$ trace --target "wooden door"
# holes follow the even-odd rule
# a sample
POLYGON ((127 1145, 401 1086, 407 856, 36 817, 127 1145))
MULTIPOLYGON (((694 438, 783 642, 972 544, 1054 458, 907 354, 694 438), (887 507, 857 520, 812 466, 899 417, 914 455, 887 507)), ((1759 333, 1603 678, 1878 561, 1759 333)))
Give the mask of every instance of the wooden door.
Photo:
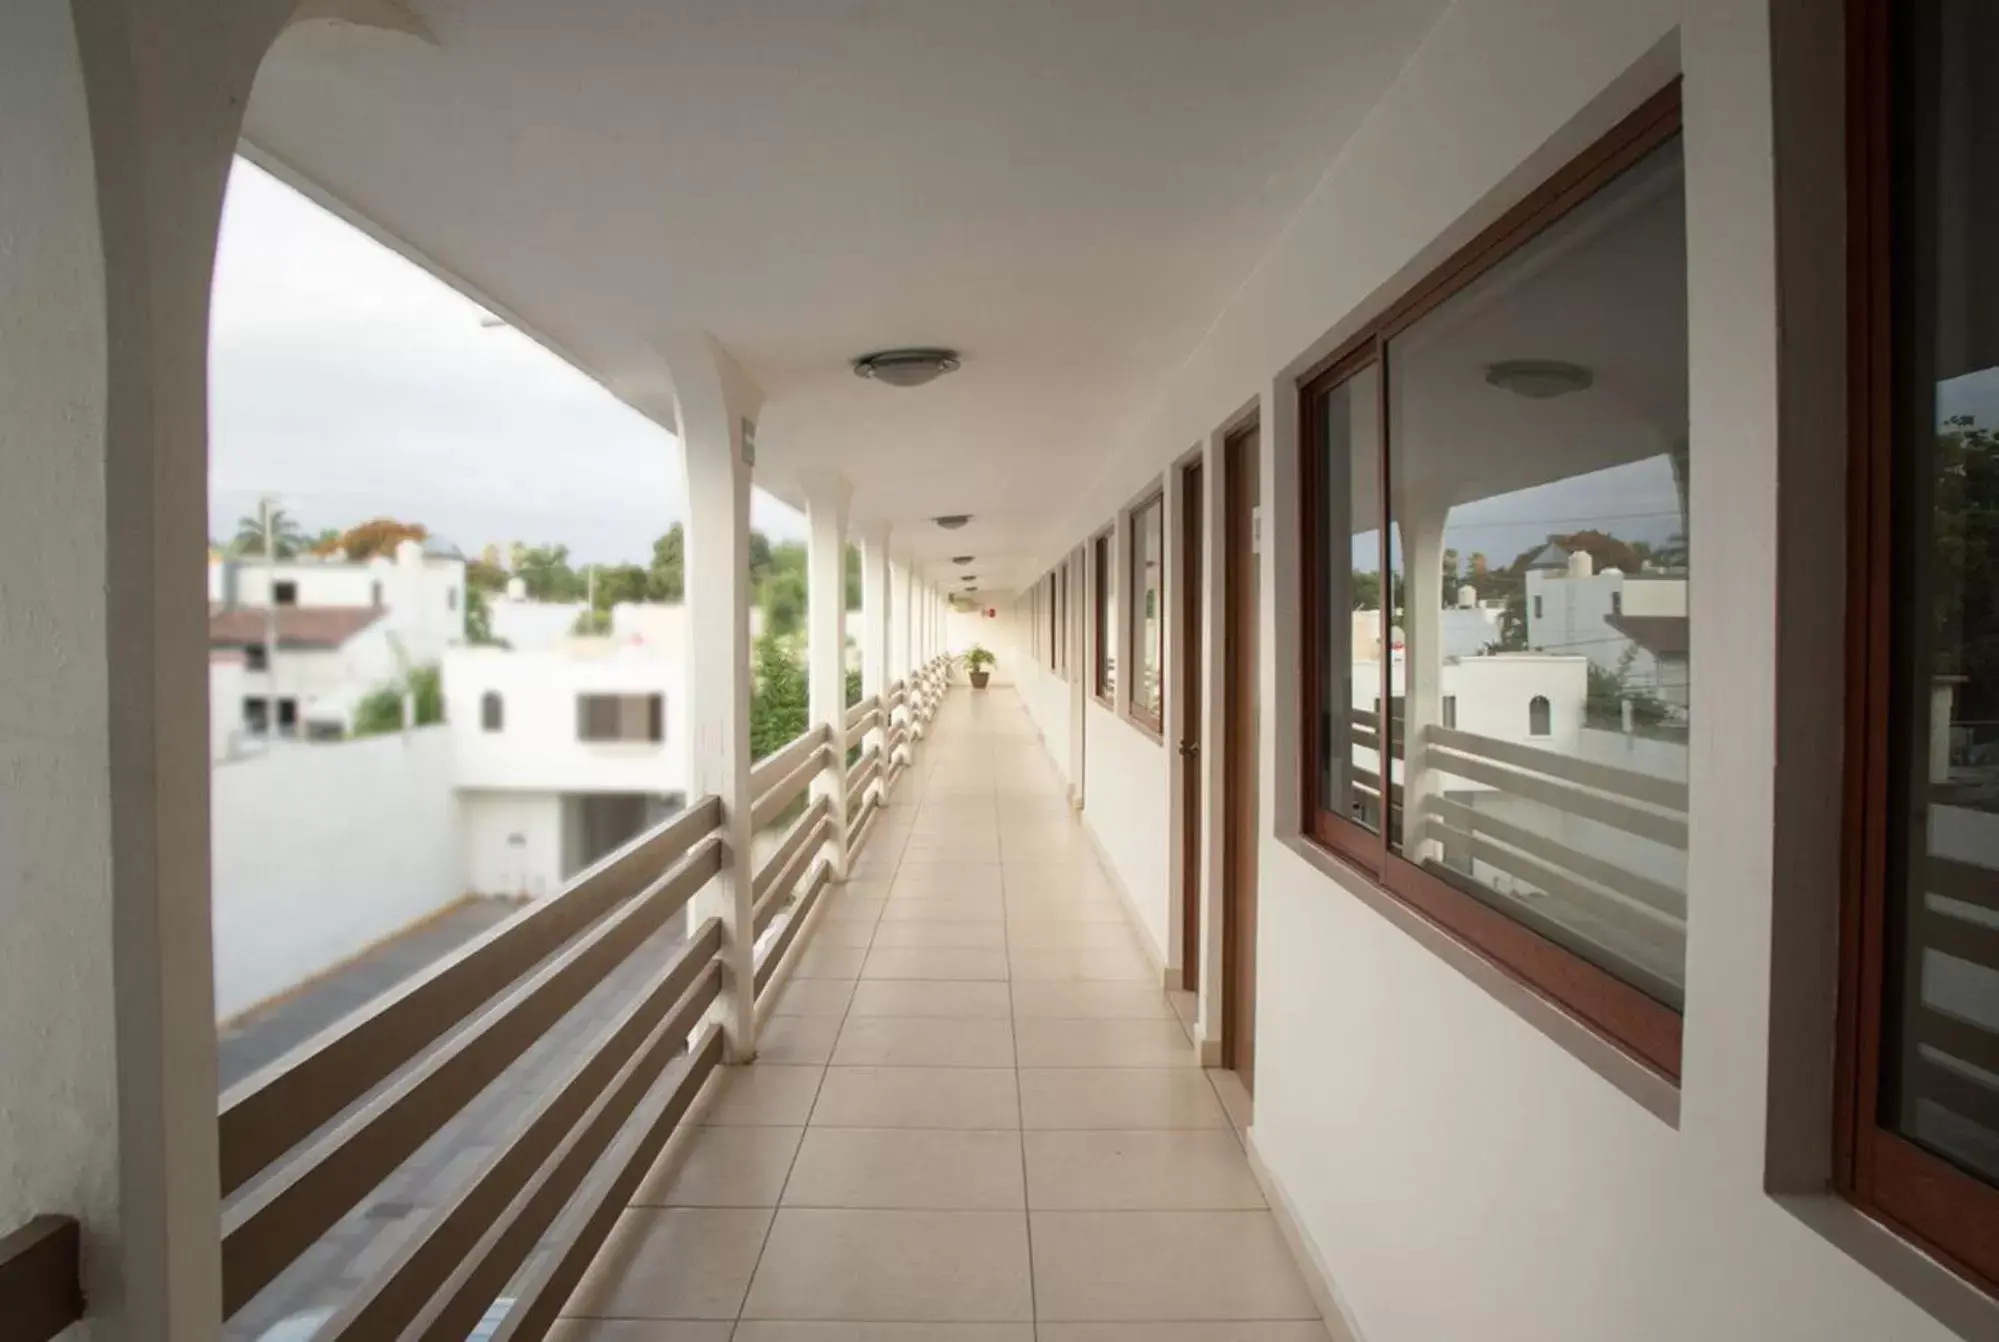
POLYGON ((1183 941, 1181 988, 1198 992, 1201 978, 1201 945, 1200 932, 1203 859, 1202 834, 1202 768, 1204 657, 1202 614, 1204 583, 1204 511, 1202 466, 1197 462, 1183 469, 1181 498, 1183 502, 1181 567, 1176 584, 1180 597, 1178 620, 1185 660, 1181 687, 1179 751, 1185 762, 1182 769, 1183 860, 1181 889, 1183 941))
POLYGON ((1257 785, 1260 733, 1258 504, 1260 499, 1260 436, 1254 423, 1230 438, 1226 446, 1225 514, 1226 518, 1224 654, 1227 664, 1225 707, 1223 954, 1223 1062, 1236 1073, 1247 1091, 1254 1091, 1259 802, 1257 785))

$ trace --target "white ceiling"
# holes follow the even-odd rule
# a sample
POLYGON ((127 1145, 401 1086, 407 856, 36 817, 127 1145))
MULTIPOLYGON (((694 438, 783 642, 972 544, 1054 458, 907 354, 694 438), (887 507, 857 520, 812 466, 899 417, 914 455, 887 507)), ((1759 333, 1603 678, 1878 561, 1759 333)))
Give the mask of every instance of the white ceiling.
POLYGON ((853 483, 855 519, 893 523, 897 551, 927 564, 971 552, 985 588, 1014 587, 1050 493, 1092 484, 1114 444, 1136 426, 1420 40, 1445 0, 567 0, 412 0, 408 8, 434 41, 336 22, 296 25, 267 60, 248 113, 245 135, 261 154, 513 316, 644 411, 664 414, 655 341, 672 331, 709 330, 732 351, 769 397, 758 433, 760 483, 794 500, 799 469, 833 467, 853 483), (937 343, 963 350, 964 370, 926 389, 896 390, 855 379, 848 361, 872 348, 937 343), (947 534, 923 520, 948 511, 974 514, 972 526, 947 534))

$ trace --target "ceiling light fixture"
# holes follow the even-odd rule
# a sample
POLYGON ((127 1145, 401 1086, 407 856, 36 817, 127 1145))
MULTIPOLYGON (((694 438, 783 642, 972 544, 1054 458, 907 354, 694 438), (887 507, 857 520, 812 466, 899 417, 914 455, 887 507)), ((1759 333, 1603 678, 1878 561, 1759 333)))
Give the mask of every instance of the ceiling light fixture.
POLYGON ((959 514, 955 515, 941 515, 934 518, 934 522, 941 528, 947 530, 954 530, 962 528, 971 520, 970 515, 959 514))
POLYGON ((852 367, 857 376, 899 387, 914 387, 926 384, 947 373, 955 371, 961 366, 961 358, 955 350, 925 347, 877 351, 854 359, 852 367))
POLYGON ((969 555, 953 556, 952 563, 959 565, 965 565, 973 562, 975 556, 969 555))
POLYGON ((1488 384, 1526 398, 1538 400, 1551 399, 1585 390, 1593 385, 1594 375, 1589 368, 1560 360, 1502 360, 1488 366, 1484 375, 1488 384))

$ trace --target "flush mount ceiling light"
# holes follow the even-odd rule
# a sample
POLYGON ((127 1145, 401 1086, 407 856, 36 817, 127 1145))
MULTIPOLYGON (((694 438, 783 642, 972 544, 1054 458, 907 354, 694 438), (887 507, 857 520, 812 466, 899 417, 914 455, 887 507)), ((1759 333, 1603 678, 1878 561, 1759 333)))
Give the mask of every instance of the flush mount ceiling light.
POLYGON ((1550 399, 1582 391, 1593 385, 1594 375, 1588 368, 1568 362, 1547 360, 1507 360, 1488 365, 1484 379, 1491 385, 1529 399, 1550 399))
POLYGON ((852 366, 856 375, 897 387, 912 387, 924 385, 947 373, 957 370, 962 364, 957 352, 949 349, 924 347, 878 351, 855 359, 852 366))
POLYGON ((954 530, 964 527, 970 520, 970 515, 959 514, 937 516, 932 520, 941 528, 947 530, 954 530))
POLYGON ((955 556, 951 559, 953 563, 961 566, 973 562, 975 556, 969 555, 955 556))

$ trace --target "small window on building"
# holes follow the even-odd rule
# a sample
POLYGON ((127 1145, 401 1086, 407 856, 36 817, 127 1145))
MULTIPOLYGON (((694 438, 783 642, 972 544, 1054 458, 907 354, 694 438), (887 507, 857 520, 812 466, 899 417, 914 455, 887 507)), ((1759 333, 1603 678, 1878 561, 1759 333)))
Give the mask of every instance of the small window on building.
POLYGON ((244 651, 246 670, 254 672, 266 672, 269 667, 268 649, 266 645, 259 643, 246 645, 244 651))
POLYGON ((1539 595, 1535 595, 1532 600, 1532 617, 1537 620, 1543 618, 1543 598, 1539 595))
POLYGON ((586 694, 578 696, 578 739, 585 742, 664 742, 664 700, 661 694, 586 694))
POLYGON ((261 697, 246 697, 242 703, 242 719, 245 730, 253 735, 265 735, 270 731, 269 708, 268 699, 261 697))
POLYGON ((504 707, 501 695, 494 691, 487 691, 481 697, 481 721, 482 729, 487 732, 501 732, 504 727, 504 707))
POLYGON ((1613 591, 1610 595, 1610 610, 1613 615, 1622 615, 1622 591, 1613 591))
MULTIPOLYGON (((1453 695, 1447 695, 1442 697, 1441 710, 1442 726, 1448 729, 1455 729, 1457 725, 1457 697, 1453 695)), ((1546 706, 1546 699, 1536 701, 1546 706)))
POLYGON ((283 698, 278 701, 277 723, 280 734, 288 736, 296 735, 299 721, 297 700, 293 698, 283 698))
POLYGON ((447 609, 455 613, 458 607, 458 590, 454 587, 447 589, 447 609))
POLYGON ((279 606, 294 606, 298 604, 298 596, 297 585, 296 581, 278 581, 273 584, 273 602, 279 606))
POLYGON ((371 584, 371 607, 378 609, 383 606, 383 584, 378 580, 371 584))
POLYGON ((1535 696, 1529 702, 1529 735, 1543 737, 1551 735, 1551 707, 1549 699, 1545 696, 1535 696))

